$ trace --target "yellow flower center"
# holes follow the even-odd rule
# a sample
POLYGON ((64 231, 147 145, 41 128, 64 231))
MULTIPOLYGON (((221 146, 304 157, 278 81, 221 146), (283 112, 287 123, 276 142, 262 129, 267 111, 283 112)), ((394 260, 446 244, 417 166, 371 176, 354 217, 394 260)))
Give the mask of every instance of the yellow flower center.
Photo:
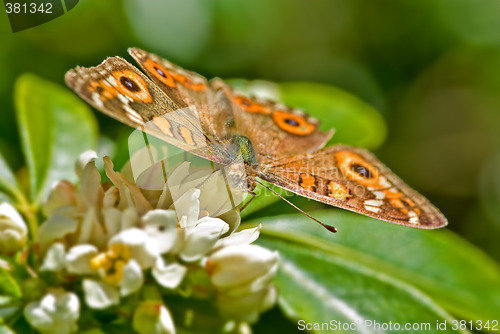
POLYGON ((97 270, 102 269, 104 273, 104 280, 109 283, 114 285, 118 285, 121 281, 123 277, 123 268, 127 262, 131 259, 131 254, 130 250, 127 246, 123 244, 118 243, 110 246, 108 250, 99 254, 90 260, 90 265, 93 270, 97 270))

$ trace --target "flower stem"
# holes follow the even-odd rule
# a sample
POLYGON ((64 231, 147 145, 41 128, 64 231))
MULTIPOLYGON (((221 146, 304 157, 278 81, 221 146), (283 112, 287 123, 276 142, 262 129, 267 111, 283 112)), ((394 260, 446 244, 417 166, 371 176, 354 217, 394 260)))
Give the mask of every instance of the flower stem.
POLYGON ((26 219, 28 227, 30 232, 33 237, 36 235, 38 228, 37 208, 29 203, 23 193, 18 192, 13 193, 17 201, 18 205, 18 209, 22 212, 26 219))

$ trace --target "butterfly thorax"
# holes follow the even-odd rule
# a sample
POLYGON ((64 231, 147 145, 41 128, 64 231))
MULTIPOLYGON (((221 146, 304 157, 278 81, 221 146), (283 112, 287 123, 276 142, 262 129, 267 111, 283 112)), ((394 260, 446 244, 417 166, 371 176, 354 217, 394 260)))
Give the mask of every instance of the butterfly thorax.
POLYGON ((232 162, 229 167, 229 175, 232 180, 232 186, 237 188, 241 191, 250 192, 255 188, 255 177, 258 173, 260 166, 257 160, 257 157, 250 139, 242 135, 234 135, 229 139, 230 147, 228 151, 232 162))
POLYGON ((252 144, 249 138, 241 135, 235 135, 231 141, 234 146, 234 150, 233 154, 237 156, 241 154, 241 158, 246 165, 252 165, 257 164, 257 160, 255 152, 252 144))

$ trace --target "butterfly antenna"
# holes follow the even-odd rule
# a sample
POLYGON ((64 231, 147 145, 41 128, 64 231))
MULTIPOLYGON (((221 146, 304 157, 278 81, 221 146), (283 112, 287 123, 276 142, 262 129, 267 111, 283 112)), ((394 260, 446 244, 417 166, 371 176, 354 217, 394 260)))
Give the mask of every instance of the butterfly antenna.
POLYGON ((300 212, 324 227, 329 231, 335 233, 337 232, 337 229, 334 227, 323 223, 317 219, 313 217, 301 209, 291 202, 263 183, 256 179, 255 181, 263 186, 290 205, 300 212))

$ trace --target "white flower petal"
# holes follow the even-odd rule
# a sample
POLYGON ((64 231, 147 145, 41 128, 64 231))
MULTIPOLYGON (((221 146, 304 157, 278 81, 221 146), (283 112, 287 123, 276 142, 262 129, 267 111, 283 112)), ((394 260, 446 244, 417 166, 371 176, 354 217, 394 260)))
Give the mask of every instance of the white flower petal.
POLYGON ((211 175, 213 175, 212 170, 205 168, 195 170, 191 170, 189 174, 182 182, 179 189, 179 193, 181 194, 186 192, 193 188, 200 188, 199 186, 204 183, 209 181, 211 175))
POLYGON ((170 190, 167 185, 166 183, 163 187, 163 188, 156 204, 156 208, 159 209, 167 209, 172 206, 173 202, 170 190))
POLYGON ((42 332, 46 332, 52 329, 54 325, 54 321, 50 315, 48 314, 40 307, 39 302, 31 302, 25 307, 24 311, 24 315, 29 324, 33 327, 37 329, 42 332))
POLYGON ((64 180, 56 183, 53 187, 48 198, 43 205, 43 212, 46 217, 50 216, 57 208, 65 206, 76 206, 76 199, 75 195, 76 191, 76 187, 68 181, 64 180))
POLYGON ((179 255, 185 262, 190 262, 198 260, 210 251, 220 237, 222 235, 228 231, 229 227, 223 220, 217 218, 205 217, 198 221, 195 227, 186 228, 186 235, 185 240, 179 255))
POLYGON ((240 226, 241 220, 240 212, 238 210, 234 209, 226 212, 222 214, 217 217, 225 221, 229 226, 229 231, 226 233, 232 233, 240 226))
POLYGON ((101 184, 101 176, 98 170, 95 165, 95 161, 91 160, 83 169, 81 176, 81 182, 80 187, 77 193, 81 198, 80 203, 82 205, 86 208, 89 206, 93 207, 96 211, 98 209, 102 200, 104 193, 101 184))
MULTIPOLYGON (((220 215, 227 213, 225 212, 233 211, 243 202, 243 194, 239 189, 240 184, 237 185, 229 184, 230 180, 229 176, 225 177, 222 170, 219 171, 211 173, 209 177, 199 187, 201 192, 200 201, 200 209, 208 212, 211 216, 215 214, 220 215)), ((241 169, 240 171, 245 178, 241 180, 246 187, 246 173, 244 171, 244 164, 232 164, 232 169, 239 165, 241 169)))
POLYGON ((130 294, 135 292, 140 289, 144 281, 143 273, 141 268, 137 262, 131 259, 123 268, 123 276, 122 280, 120 284, 120 293, 122 296, 126 296, 130 294))
POLYGON ((183 216, 187 217, 187 227, 195 226, 199 216, 199 203, 198 199, 200 195, 200 190, 193 188, 183 194, 183 195, 176 199, 174 198, 174 205, 179 221, 183 216))
POLYGON ((42 271, 58 271, 62 270, 65 266, 65 254, 66 256, 65 246, 61 243, 57 242, 52 245, 48 250, 44 258, 43 263, 40 269, 42 271))
POLYGON ((151 267, 155 263, 156 259, 160 254, 158 245, 156 241, 148 236, 144 231, 137 228, 132 228, 123 231, 111 239, 109 243, 109 246, 120 243, 126 245, 130 250, 132 258, 136 260, 140 265, 144 269, 151 267))
POLYGON ((66 255, 66 268, 68 272, 78 274, 90 274, 94 272, 90 265, 90 260, 98 254, 98 250, 95 246, 88 244, 73 246, 66 255))
POLYGON ((78 244, 87 243, 92 243, 100 247, 104 244, 107 236, 103 229, 101 224, 97 218, 95 208, 90 206, 83 214, 83 218, 81 222, 77 242, 78 244))
POLYGON ((105 207, 102 211, 104 223, 106 227, 107 233, 109 236, 113 236, 117 234, 122 230, 121 227, 123 215, 123 212, 114 207, 105 207))
POLYGON ((180 188, 184 180, 189 174, 189 170, 190 162, 185 161, 175 168, 172 169, 167 175, 167 183, 173 199, 179 198, 183 194, 180 192, 180 188))
POLYGON ((142 219, 144 226, 144 230, 150 238, 155 239, 159 247, 159 252, 163 254, 171 250, 175 243, 177 236, 177 216, 175 211, 171 210, 151 210, 142 219))
POLYGON ((47 293, 40 302, 33 302, 27 305, 24 310, 25 317, 32 327, 45 334, 67 334, 75 332, 77 328, 76 322, 80 315, 80 303, 77 296, 73 293, 58 290, 47 293))
POLYGON ((137 208, 135 207, 127 207, 123 212, 121 223, 120 228, 121 226, 121 231, 134 227, 138 227, 140 222, 139 214, 137 208))
POLYGON ((90 163, 94 163, 98 158, 98 156, 96 152, 92 150, 88 150, 80 154, 77 161, 75 168, 76 168, 76 172, 79 177, 81 177, 84 169, 90 163))
POLYGON ((123 209, 134 206, 141 216, 153 208, 144 196, 138 187, 134 184, 130 182, 119 173, 115 172, 113 169, 113 163, 109 157, 106 156, 103 158, 104 162, 105 172, 108 177, 119 190, 119 196, 120 200, 119 204, 119 208, 123 209))
POLYGON ((217 306, 220 312, 226 317, 248 322, 253 323, 257 321, 259 314, 267 310, 275 304, 277 297, 275 286, 271 286, 256 292, 251 293, 238 297, 230 297, 223 294, 217 294, 217 306))
POLYGON ((222 290, 234 290, 243 292, 247 290, 255 291, 261 288, 272 280, 277 270, 278 262, 278 253, 256 245, 238 245, 223 248, 217 251, 208 258, 206 262, 206 267, 207 271, 211 277, 212 284, 222 290))
POLYGON ((118 204, 120 200, 120 195, 118 187, 113 185, 108 189, 105 192, 103 198, 103 207, 106 208, 113 208, 118 205, 118 204))
POLYGON ((187 272, 187 268, 180 264, 175 262, 167 265, 162 257, 158 257, 155 265, 152 270, 152 273, 156 280, 159 284, 166 288, 173 289, 179 286, 185 276, 187 272))
POLYGON ((68 234, 76 232, 77 227, 79 223, 74 219, 70 218, 65 215, 59 214, 53 214, 41 225, 38 231, 37 237, 37 241, 41 248, 42 252, 51 244, 55 241, 63 238, 68 234))
POLYGON ((258 227, 243 230, 239 232, 230 235, 224 238, 220 239, 217 243, 214 248, 219 248, 237 245, 241 245, 250 244, 257 239, 260 234, 261 227, 260 223, 258 227))
POLYGON ((119 303, 120 295, 117 289, 111 285, 101 281, 97 281, 90 279, 83 279, 83 288, 85 295, 85 299, 88 306, 95 309, 103 309, 113 305, 117 305, 119 303))

